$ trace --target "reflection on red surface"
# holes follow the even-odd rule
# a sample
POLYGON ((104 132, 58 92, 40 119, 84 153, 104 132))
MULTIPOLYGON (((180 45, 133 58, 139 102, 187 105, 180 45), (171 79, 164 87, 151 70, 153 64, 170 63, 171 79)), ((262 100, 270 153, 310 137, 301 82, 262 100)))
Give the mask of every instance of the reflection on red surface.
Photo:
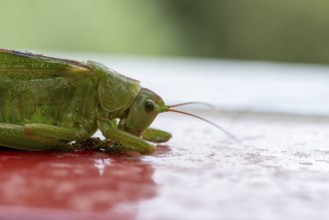
POLYGON ((156 191, 156 187, 152 178, 153 170, 152 165, 141 162, 138 157, 132 157, 120 155, 110 155, 105 153, 88 151, 84 152, 66 153, 32 152, 10 151, 0 151, 0 219, 108 219, 112 218, 119 219, 135 219, 137 212, 138 202, 144 199, 150 198, 154 196, 156 191))

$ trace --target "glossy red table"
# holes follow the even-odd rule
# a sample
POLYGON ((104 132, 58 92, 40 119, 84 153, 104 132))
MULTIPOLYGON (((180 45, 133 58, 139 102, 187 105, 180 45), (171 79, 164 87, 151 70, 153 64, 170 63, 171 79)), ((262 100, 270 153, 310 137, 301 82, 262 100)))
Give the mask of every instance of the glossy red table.
POLYGON ((143 200, 156 196, 156 186, 152 178, 155 169, 149 164, 141 162, 140 157, 121 156, 89 151, 70 153, 37 153, 13 151, 1 151, 0 162, 1 162, 0 215, 0 219, 103 219, 134 219, 138 210, 138 203, 143 200))
POLYGON ((230 114, 206 116, 229 130, 242 140, 243 144, 235 143, 220 132, 204 123, 193 119, 172 115, 159 118, 155 125, 170 131, 174 134, 173 139, 165 145, 158 146, 154 154, 148 156, 128 155, 113 155, 101 152, 88 151, 68 153, 44 152, 40 153, 0 150, 0 219, 12 220, 21 219, 135 219, 322 219, 328 218, 329 198, 329 153, 328 149, 329 124, 327 119, 290 116, 260 115, 243 115, 230 114))

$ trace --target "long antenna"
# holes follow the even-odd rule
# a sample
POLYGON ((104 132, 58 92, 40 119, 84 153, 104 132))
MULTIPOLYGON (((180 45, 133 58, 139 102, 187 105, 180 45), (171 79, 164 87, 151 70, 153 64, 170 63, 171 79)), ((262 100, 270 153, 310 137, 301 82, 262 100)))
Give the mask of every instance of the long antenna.
POLYGON ((173 105, 167 106, 170 108, 177 107, 181 106, 194 104, 207 106, 208 107, 214 111, 217 111, 217 109, 212 105, 206 102, 194 101, 192 102, 187 102, 173 105))
MULTIPOLYGON (((196 115, 186 112, 178 110, 173 109, 169 109, 166 111, 172 112, 181 113, 179 114, 189 115, 189 116, 197 118, 210 124, 220 130, 236 142, 241 145, 243 145, 243 143, 236 137, 231 133, 218 125, 208 120, 196 115)), ((182 104, 184 104, 183 102, 182 104)), ((176 104, 175 106, 177 106, 176 104)), ((170 107, 172 107, 171 105, 170 107)))

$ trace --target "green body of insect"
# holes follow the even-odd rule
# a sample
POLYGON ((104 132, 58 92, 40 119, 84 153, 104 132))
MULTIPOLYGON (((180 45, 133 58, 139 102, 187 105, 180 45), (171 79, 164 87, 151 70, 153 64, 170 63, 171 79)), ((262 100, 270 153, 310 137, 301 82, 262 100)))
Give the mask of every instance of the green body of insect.
POLYGON ((147 141, 156 142, 165 142, 172 136, 168 133, 160 130, 148 128, 158 114, 169 110, 169 106, 165 105, 162 99, 153 92, 140 86, 139 82, 119 74, 98 63, 90 61, 84 63, 70 60, 54 58, 32 53, 0 49, 0 146, 25 150, 33 150, 40 151, 53 149, 66 150, 74 150, 74 146, 68 143, 73 141, 80 142, 89 139, 99 128, 106 140, 110 140, 125 150, 133 150, 143 154, 150 154, 155 148, 147 141))

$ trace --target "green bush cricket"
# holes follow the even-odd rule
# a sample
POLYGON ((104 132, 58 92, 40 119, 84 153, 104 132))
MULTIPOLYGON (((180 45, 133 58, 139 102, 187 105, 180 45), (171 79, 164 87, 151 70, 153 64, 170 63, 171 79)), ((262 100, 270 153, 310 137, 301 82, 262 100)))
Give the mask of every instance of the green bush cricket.
POLYGON ((45 56, 41 54, 4 49, 0 49, 0 146, 31 151, 60 150, 68 151, 75 150, 75 146, 69 143, 73 141, 78 143, 89 139, 99 129, 105 137, 124 151, 129 150, 136 151, 142 154, 151 154, 155 148, 149 142, 159 143, 168 141, 171 137, 170 133, 149 127, 159 113, 171 111, 192 115, 171 108, 190 103, 184 103, 170 106, 165 104, 161 97, 149 90, 140 86, 139 81, 124 76, 98 63, 92 61, 82 62, 45 56))

